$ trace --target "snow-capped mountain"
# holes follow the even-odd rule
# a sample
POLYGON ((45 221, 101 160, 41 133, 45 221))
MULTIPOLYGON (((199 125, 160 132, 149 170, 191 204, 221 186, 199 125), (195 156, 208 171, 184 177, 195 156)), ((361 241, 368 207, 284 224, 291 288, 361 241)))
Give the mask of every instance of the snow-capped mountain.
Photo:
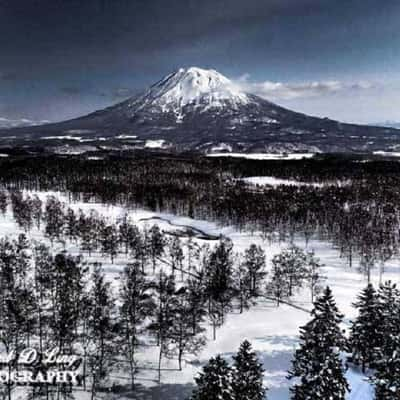
POLYGON ((228 106, 237 108, 249 103, 250 99, 246 94, 239 91, 231 81, 214 70, 206 70, 194 67, 186 69, 181 68, 176 72, 169 75, 154 85, 142 96, 132 102, 132 106, 140 105, 136 109, 137 111, 147 106, 157 107, 163 112, 173 112, 183 117, 185 106, 199 107, 204 109, 221 108, 228 106))
MULTIPOLYGON (((163 78, 141 94, 128 99, 123 102, 80 118, 59 123, 36 127, 13 129, 13 135, 23 138, 54 140, 58 137, 62 140, 74 141, 113 141, 113 146, 124 144, 133 147, 154 147, 154 143, 159 143, 157 147, 181 150, 253 152, 310 151, 362 151, 393 150, 400 145, 400 131, 392 128, 347 124, 325 118, 312 117, 286 109, 255 95, 243 92, 230 80, 216 71, 193 67, 185 69, 181 69, 163 78)), ((10 135, 10 130, 0 130, 0 137, 10 135)))

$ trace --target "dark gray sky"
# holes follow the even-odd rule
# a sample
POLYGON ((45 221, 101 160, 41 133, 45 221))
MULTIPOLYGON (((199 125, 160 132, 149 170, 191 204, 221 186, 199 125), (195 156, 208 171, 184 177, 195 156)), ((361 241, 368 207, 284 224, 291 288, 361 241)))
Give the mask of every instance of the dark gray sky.
POLYGON ((194 66, 215 69, 252 91, 288 107, 305 112, 349 121, 368 122, 400 119, 400 1, 395 0, 136 0, 0 0, 0 117, 59 120, 84 114, 122 100, 179 67, 194 66))

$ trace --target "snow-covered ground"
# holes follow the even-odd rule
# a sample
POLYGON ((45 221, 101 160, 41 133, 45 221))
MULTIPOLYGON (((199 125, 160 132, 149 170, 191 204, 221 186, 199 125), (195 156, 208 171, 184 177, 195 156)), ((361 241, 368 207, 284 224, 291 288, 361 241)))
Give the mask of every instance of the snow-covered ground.
POLYGON ((378 155, 387 156, 396 157, 400 157, 400 152, 396 152, 380 151, 374 151, 373 154, 378 155))
POLYGON ((253 176, 249 177, 241 178, 241 180, 252 185, 257 185, 262 186, 266 185, 273 186, 277 186, 281 185, 288 186, 301 186, 322 187, 332 185, 343 186, 352 183, 348 180, 326 181, 323 183, 313 183, 298 181, 294 179, 284 179, 278 178, 271 176, 253 176))
POLYGON ((312 153, 211 153, 206 155, 209 157, 233 157, 250 159, 257 160, 299 160, 305 158, 311 158, 316 154, 312 153))
POLYGON ((161 139, 157 140, 146 140, 145 147, 148 148, 163 148, 165 145, 165 141, 164 139, 161 139))
POLYGON ((291 179, 281 179, 271 176, 254 176, 250 177, 242 178, 243 181, 253 185, 258 185, 263 186, 261 185, 277 186, 282 185, 289 186, 293 185, 298 186, 307 186, 320 187, 324 184, 314 183, 310 183, 298 181, 291 179))
MULTIPOLYGON (((225 324, 217 330, 217 339, 213 341, 210 327, 207 332, 208 342, 199 355, 186 356, 182 371, 177 371, 177 360, 165 360, 163 364, 162 379, 162 391, 157 385, 157 364, 158 348, 150 342, 140 350, 140 370, 137 381, 150 398, 183 398, 181 393, 189 393, 194 377, 209 358, 219 353, 229 359, 238 348, 240 343, 246 338, 250 341, 263 363, 265 370, 265 383, 269 387, 268 400, 289 400, 289 383, 286 378, 293 352, 297 344, 299 328, 307 322, 310 316, 306 310, 311 310, 309 290, 304 289, 294 297, 293 303, 302 309, 283 304, 278 309, 273 301, 263 300, 249 310, 242 313, 233 313, 228 316, 225 324), (167 389, 175 392, 175 397, 165 396, 167 389)), ((288 244, 270 244, 257 232, 238 231, 232 227, 222 227, 213 222, 196 220, 164 213, 157 213, 140 209, 127 210, 122 207, 80 202, 71 204, 73 209, 87 212, 93 208, 113 222, 127 213, 130 219, 140 226, 158 224, 163 230, 168 231, 182 225, 192 227, 211 235, 222 234, 231 238, 236 251, 243 251, 252 243, 259 244, 265 249, 269 268, 271 258, 288 244)), ((339 252, 328 243, 315 239, 308 243, 307 249, 314 251, 324 264, 323 273, 326 277, 326 284, 330 285, 340 310, 345 314, 344 327, 355 317, 355 311, 351 305, 359 291, 366 285, 365 277, 358 272, 356 267, 349 269, 344 259, 339 258, 339 252)), ((362 374, 354 370, 350 370, 346 373, 353 390, 346 399, 351 400, 368 400, 373 398, 373 389, 362 374)), ((101 261, 110 280, 117 286, 118 275, 127 261, 124 255, 118 256, 113 264, 99 254, 93 254, 91 258, 84 254, 88 262, 101 261)), ((9 212, 4 217, 0 217, 0 236, 15 236, 19 231, 9 212)), ((384 279, 399 283, 400 279, 398 260, 394 260, 386 264, 384 279)), ((42 233, 34 228, 28 235, 30 239, 44 240, 42 233)), ((79 254, 79 249, 75 245, 67 244, 67 250, 73 254, 79 254)), ((378 271, 374 270, 372 280, 378 284, 378 271)), ((125 383, 122 373, 112 379, 125 383)), ((68 203, 68 198, 58 193, 57 197, 68 203)), ((299 239, 296 244, 304 248, 304 240, 299 239)), ((38 193, 42 199, 46 199, 47 193, 38 193)), ((56 245, 62 251, 63 245, 56 245)))

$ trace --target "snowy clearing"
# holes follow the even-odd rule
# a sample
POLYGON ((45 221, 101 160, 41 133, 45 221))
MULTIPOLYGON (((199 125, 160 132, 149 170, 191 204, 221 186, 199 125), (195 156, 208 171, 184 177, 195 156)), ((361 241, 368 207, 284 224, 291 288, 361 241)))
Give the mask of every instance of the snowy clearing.
POLYGON ((396 152, 380 151, 374 151, 373 154, 376 155, 388 156, 395 157, 400 157, 400 152, 396 152))
POLYGON ((145 146, 143 147, 148 148, 163 148, 165 145, 165 141, 164 139, 160 139, 158 140, 146 140, 145 146))
POLYGON ((263 185, 276 186, 282 185, 287 186, 302 186, 319 187, 323 187, 331 185, 342 186, 352 183, 348 180, 339 181, 327 181, 323 183, 312 183, 299 181, 292 179, 284 179, 278 178, 271 176, 255 176, 249 177, 239 179, 252 185, 256 185, 263 186, 263 185))
POLYGON ((277 153, 211 153, 206 155, 209 157, 234 157, 250 159, 255 160, 299 160, 305 158, 312 158, 316 153, 289 153, 285 154, 277 153))

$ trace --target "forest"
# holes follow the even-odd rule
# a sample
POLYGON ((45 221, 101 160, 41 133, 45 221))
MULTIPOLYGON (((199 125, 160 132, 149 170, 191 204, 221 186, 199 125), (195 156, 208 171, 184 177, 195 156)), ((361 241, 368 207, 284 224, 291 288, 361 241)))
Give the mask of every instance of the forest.
MULTIPOLYGON (((344 399, 350 389, 344 373, 349 365, 360 369, 373 386, 376 400, 397 399, 400 389, 400 293, 395 284, 384 280, 385 264, 399 255, 399 163, 394 161, 367 161, 337 157, 329 157, 297 161, 223 160, 193 156, 167 156, 141 157, 122 157, 112 156, 99 160, 80 157, 18 157, 0 160, 0 214, 10 212, 21 233, 15 238, 3 237, 0 241, 0 340, 5 352, 35 345, 41 350, 52 347, 82 356, 80 387, 94 399, 103 397, 106 390, 115 393, 128 389, 111 384, 109 377, 124 373, 134 396, 138 371, 142 368, 136 355, 147 346, 156 346, 158 353, 158 382, 162 382, 162 363, 164 359, 174 360, 180 371, 186 355, 198 353, 209 340, 215 340, 229 313, 242 313, 252 308, 262 299, 272 301, 276 307, 289 303, 298 291, 307 291, 312 308, 307 324, 300 328, 299 345, 293 355, 292 366, 288 373, 292 399, 344 399), (210 245, 188 233, 183 236, 164 231, 156 224, 140 227, 130 220, 128 212, 138 207, 231 225, 239 230, 260 231, 266 243, 288 243, 267 265, 265 249, 252 243, 242 252, 237 251, 229 237, 221 236, 210 245), (354 303, 358 316, 344 332, 343 319, 323 271, 323 264, 313 251, 301 248, 296 243, 300 238, 306 244, 315 236, 332 244, 351 268, 365 277, 366 285, 354 303), (111 222, 94 208, 88 212, 74 209, 51 193, 43 201, 36 192, 63 192, 71 200, 123 206, 127 213, 111 222), (117 279, 110 281, 102 263, 86 261, 94 253, 113 264, 117 257, 127 261, 117 279), (293 180, 291 185, 250 185, 244 178, 249 176, 271 176, 293 180), (371 272, 379 268, 379 284, 376 288, 371 281, 371 272), (42 240, 27 239, 32 230, 41 231, 42 240), (78 256, 70 254, 70 247, 78 248, 78 256), (212 337, 206 335, 207 327, 211 327, 212 337)), ((250 342, 244 339, 231 363, 218 355, 210 359, 196 378, 191 399, 258 400, 268 398, 268 388, 263 383, 263 369, 250 342)), ((71 384, 32 387, 27 390, 31 398, 67 398, 77 391, 71 384)), ((15 387, 9 383, 1 395, 11 400, 15 387)))

